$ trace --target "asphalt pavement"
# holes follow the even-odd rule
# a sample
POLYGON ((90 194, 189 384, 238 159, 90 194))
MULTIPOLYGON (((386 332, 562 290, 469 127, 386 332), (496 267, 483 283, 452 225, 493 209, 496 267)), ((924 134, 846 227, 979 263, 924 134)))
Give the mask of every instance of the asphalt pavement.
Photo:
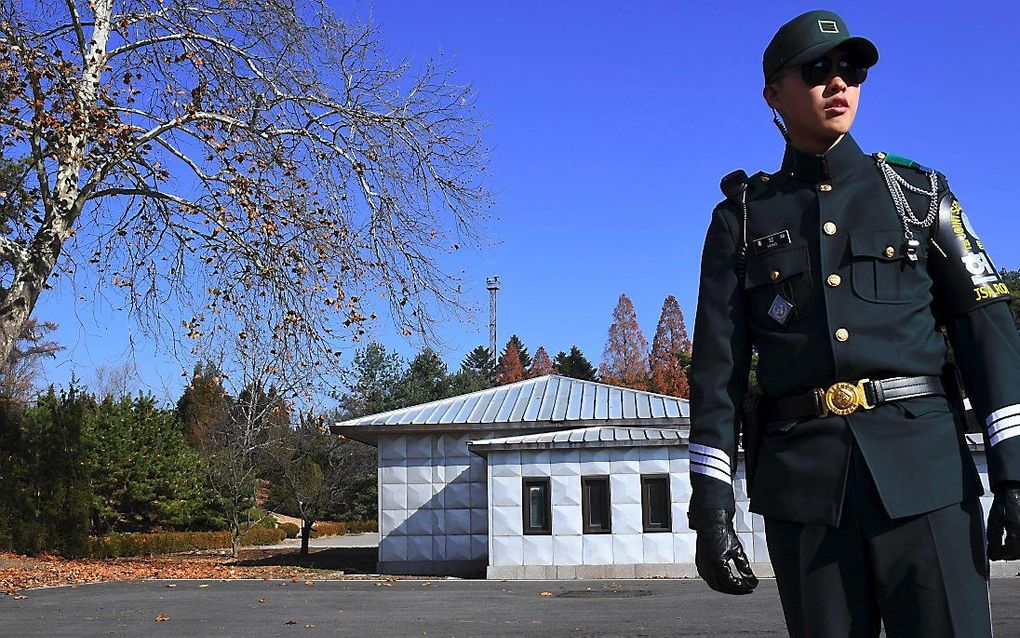
MULTIPOLYGON (((710 591, 700 580, 505 581, 437 579, 382 581, 298 581, 142 581, 107 583, 25 591, 26 599, 0 596, 0 634, 11 636, 386 636, 501 637, 616 636, 650 637, 671 636, 786 636, 775 581, 766 578, 752 596, 730 597, 710 591)), ((997 636, 1020 636, 1020 579, 992 580, 992 608, 997 636)))

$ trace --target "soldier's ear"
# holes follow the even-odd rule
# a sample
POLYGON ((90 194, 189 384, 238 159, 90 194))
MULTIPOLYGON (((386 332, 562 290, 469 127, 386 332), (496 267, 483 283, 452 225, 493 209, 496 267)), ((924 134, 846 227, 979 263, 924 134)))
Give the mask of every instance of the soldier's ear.
POLYGON ((778 96, 778 91, 775 83, 771 83, 763 86, 763 97, 771 109, 776 110, 781 110, 779 107, 780 104, 778 96))

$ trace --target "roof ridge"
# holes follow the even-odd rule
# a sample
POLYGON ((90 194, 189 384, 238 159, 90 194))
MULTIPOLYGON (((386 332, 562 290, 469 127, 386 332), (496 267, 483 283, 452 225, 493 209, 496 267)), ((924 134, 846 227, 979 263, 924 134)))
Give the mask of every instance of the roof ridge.
POLYGON ((642 390, 571 377, 555 373, 551 373, 510 383, 485 388, 468 393, 450 396, 426 402, 346 419, 333 423, 337 426, 367 419, 380 419, 400 412, 414 409, 421 410, 447 402, 454 401, 469 401, 471 398, 508 390, 512 388, 538 384, 540 382, 547 383, 554 378, 560 381, 566 380, 571 383, 586 384, 614 389, 624 392, 631 392, 667 400, 690 403, 688 399, 642 390))

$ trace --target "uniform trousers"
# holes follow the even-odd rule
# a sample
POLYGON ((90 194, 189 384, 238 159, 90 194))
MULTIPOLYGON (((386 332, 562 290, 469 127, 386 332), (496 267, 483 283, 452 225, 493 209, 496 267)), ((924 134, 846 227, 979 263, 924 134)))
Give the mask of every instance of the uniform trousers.
POLYGON ((901 636, 922 637, 961 636, 976 638, 992 635, 988 593, 988 566, 982 510, 977 498, 918 515, 890 520, 883 507, 871 475, 855 443, 851 455, 842 513, 838 527, 805 524, 765 517, 766 540, 776 577, 788 630, 792 637, 878 636, 883 624, 888 637, 901 636))

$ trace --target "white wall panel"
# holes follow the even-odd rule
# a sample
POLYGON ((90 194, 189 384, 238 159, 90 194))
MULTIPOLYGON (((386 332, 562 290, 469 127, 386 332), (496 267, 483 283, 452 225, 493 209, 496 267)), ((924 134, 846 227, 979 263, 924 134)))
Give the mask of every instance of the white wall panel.
POLYGON ((610 477, 610 491, 611 499, 614 504, 641 504, 641 492, 640 475, 635 473, 630 474, 612 474, 610 477))
POLYGON ((642 534, 638 533, 618 533, 614 532, 611 536, 613 540, 613 564, 634 564, 641 563, 643 559, 643 547, 642 534))
POLYGON ((551 477, 550 481, 551 499, 552 506, 563 505, 581 505, 581 488, 579 475, 563 476, 557 475, 551 477))
POLYGON ((582 536, 582 542, 583 564, 587 565, 606 564, 613 564, 613 536, 610 534, 587 534, 582 536))
POLYGON ((554 564, 561 565, 577 565, 582 563, 582 537, 580 534, 572 535, 560 535, 558 533, 552 537, 553 541, 553 556, 554 564))
POLYGON ((551 535, 525 535, 523 538, 523 560, 525 565, 553 565, 553 544, 551 535))
POLYGON ((674 562, 674 543, 673 534, 664 532, 662 533, 646 533, 642 534, 643 549, 643 561, 638 562, 665 564, 674 562))

